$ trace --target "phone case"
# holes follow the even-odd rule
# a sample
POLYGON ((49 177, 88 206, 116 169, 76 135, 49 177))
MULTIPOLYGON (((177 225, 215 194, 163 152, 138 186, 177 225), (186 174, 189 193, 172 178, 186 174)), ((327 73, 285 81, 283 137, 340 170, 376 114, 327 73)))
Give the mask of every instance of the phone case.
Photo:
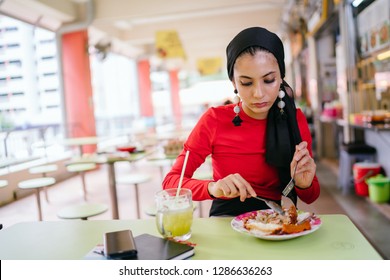
POLYGON ((107 258, 114 259, 128 259, 133 258, 137 256, 137 251, 134 239, 131 230, 121 230, 123 231, 108 232, 104 234, 104 253, 107 258))

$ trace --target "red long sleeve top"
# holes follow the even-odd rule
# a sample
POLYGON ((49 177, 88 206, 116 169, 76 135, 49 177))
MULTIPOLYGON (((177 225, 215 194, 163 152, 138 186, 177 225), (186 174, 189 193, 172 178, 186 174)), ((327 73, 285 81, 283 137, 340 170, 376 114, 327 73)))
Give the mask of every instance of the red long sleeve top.
MULTIPOLYGON (((192 190, 194 200, 199 200, 213 199, 208 192, 208 184, 212 181, 217 181, 231 174, 238 173, 249 182, 259 196, 277 201, 281 199, 280 184, 276 168, 267 164, 265 160, 266 142, 266 133, 267 119, 259 120, 251 118, 241 110, 240 116, 243 121, 241 126, 234 126, 232 120, 235 115, 233 111, 234 104, 230 105, 209 108, 201 117, 184 144, 184 149, 178 157, 171 170, 166 176, 162 184, 164 189, 178 187, 186 150, 190 151, 182 184, 182 188, 187 188, 192 190), (191 178, 196 170, 205 160, 211 154, 214 180, 199 180, 191 178)), ((299 198, 306 203, 311 203, 317 199, 320 192, 319 181, 315 175, 311 187, 305 189, 295 188, 299 198)), ((308 142, 308 148, 311 155, 312 140, 307 121, 301 110, 297 109, 297 120, 302 140, 308 142)))

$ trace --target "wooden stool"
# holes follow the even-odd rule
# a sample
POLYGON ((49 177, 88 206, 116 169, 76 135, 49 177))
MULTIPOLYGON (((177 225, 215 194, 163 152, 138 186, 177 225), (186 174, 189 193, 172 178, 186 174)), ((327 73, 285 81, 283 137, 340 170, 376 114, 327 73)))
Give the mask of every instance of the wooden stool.
MULTIPOLYGON (((32 174, 42 174, 42 177, 47 177, 47 174, 51 172, 54 172, 58 170, 58 166, 55 164, 47 164, 49 165, 45 165, 33 167, 29 169, 29 173, 32 174)), ((45 198, 48 203, 49 201, 47 191, 47 189, 48 188, 44 187, 45 198)))
POLYGON ((139 198, 139 194, 138 185, 142 183, 145 183, 152 180, 152 178, 150 175, 144 174, 130 174, 132 175, 123 176, 116 179, 116 183, 119 184, 133 184, 135 187, 136 199, 137 213, 137 217, 140 218, 140 211, 139 198))
POLYGON ((40 197, 40 188, 47 187, 52 185, 56 182, 55 178, 49 177, 45 177, 43 178, 39 178, 22 181, 18 183, 18 187, 22 189, 35 189, 35 191, 37 202, 39 218, 39 221, 42 221, 42 213, 40 197))
POLYGON ((69 173, 70 172, 77 172, 80 174, 82 182, 82 185, 84 197, 85 202, 87 199, 87 192, 85 180, 85 172, 90 171, 96 169, 96 164, 94 163, 74 163, 70 164, 66 167, 69 173))
POLYGON ((86 204, 75 205, 66 207, 60 210, 57 214, 58 217, 62 219, 77 219, 86 220, 90 217, 92 217, 103 213, 107 211, 108 209, 107 205, 106 204, 94 203, 84 203, 86 204))

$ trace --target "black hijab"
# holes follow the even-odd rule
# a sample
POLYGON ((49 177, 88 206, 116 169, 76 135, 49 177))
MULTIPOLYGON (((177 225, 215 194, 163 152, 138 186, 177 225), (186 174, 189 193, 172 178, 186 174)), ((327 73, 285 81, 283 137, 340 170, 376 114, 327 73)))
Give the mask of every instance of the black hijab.
MULTIPOLYGON (((283 99, 285 103, 284 114, 281 114, 277 104, 279 100, 278 97, 270 110, 267 117, 266 146, 266 162, 271 165, 277 168, 281 184, 280 189, 281 192, 291 178, 290 171, 290 164, 292 160, 296 145, 302 141, 298 125, 296 119, 296 109, 293 96, 293 90, 284 80, 280 88, 286 93, 283 99)), ((282 42, 278 36, 264 28, 258 27, 252 27, 244 30, 237 34, 228 45, 226 50, 227 58, 227 68, 229 79, 233 81, 234 71, 234 65, 236 60, 240 55, 244 51, 251 47, 259 47, 268 51, 274 55, 278 63, 282 80, 285 76, 284 51, 282 42)), ((297 196, 294 188, 289 196, 296 205, 297 200, 297 196)))

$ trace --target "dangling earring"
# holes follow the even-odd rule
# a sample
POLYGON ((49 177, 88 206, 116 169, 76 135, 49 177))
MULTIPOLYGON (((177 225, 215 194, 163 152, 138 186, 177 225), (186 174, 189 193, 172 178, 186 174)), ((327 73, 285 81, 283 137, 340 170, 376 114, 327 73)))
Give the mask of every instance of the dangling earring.
POLYGON ((285 103, 282 99, 285 97, 285 93, 282 88, 282 87, 281 85, 280 90, 278 95, 279 99, 279 103, 278 101, 277 105, 280 110, 280 115, 283 117, 285 113, 283 108, 285 107, 285 103))
POLYGON ((239 115, 240 109, 239 105, 240 101, 240 97, 238 96, 238 92, 236 88, 234 91, 235 95, 233 101, 236 106, 234 107, 234 111, 236 114, 236 115, 232 121, 235 126, 240 126, 242 121, 242 120, 239 115))

